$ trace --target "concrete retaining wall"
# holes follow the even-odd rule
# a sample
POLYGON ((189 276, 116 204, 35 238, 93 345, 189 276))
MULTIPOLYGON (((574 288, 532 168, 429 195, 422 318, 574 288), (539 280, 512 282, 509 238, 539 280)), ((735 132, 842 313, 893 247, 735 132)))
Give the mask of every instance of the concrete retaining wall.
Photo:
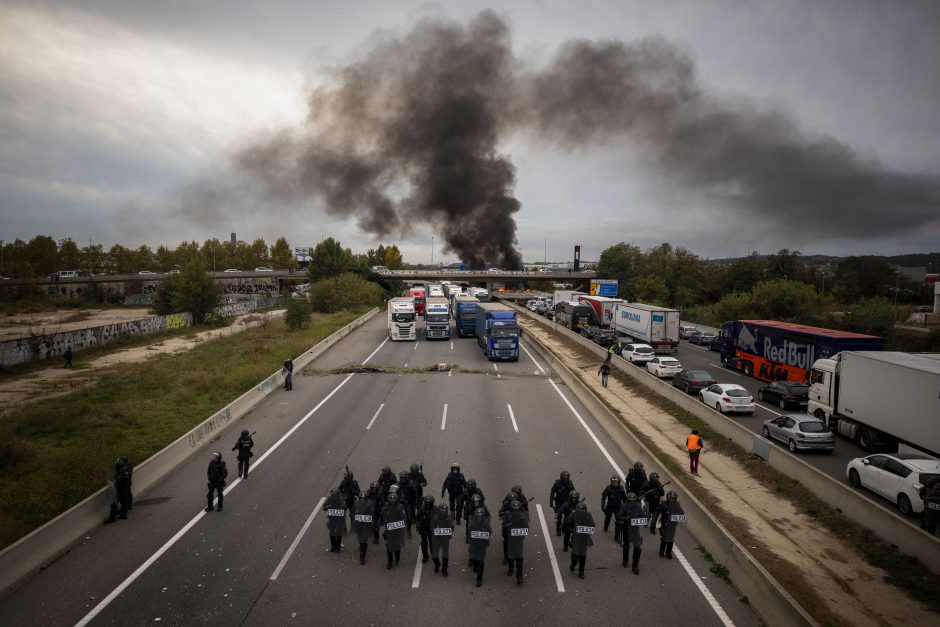
MULTIPOLYGON (((940 538, 925 533, 917 524, 895 512, 857 493, 854 488, 823 473, 798 457, 777 446, 771 446, 767 463, 778 471, 799 482, 816 496, 905 553, 916 556, 935 573, 940 573, 940 538)), ((733 420, 705 406, 695 397, 690 396, 668 383, 646 375, 644 371, 619 358, 614 358, 610 364, 646 387, 669 400, 707 424, 720 435, 733 441, 747 450, 751 450, 756 434, 733 420)), ((558 324, 558 332, 589 350, 602 361, 606 355, 606 349, 558 324)), ((549 328, 555 327, 554 323, 523 308, 516 307, 522 314, 549 328)))
MULTIPOLYGON (((103 488, 81 502, 0 552, 0 591, 5 591, 16 583, 54 560, 83 536, 100 525, 109 510, 107 488, 103 488)), ((278 370, 215 414, 142 463, 134 467, 134 491, 137 496, 144 494, 182 463, 216 439, 232 423, 250 412, 275 389, 283 384, 283 376, 278 370)), ((364 324, 379 312, 378 308, 372 310, 330 335, 294 360, 296 371, 307 366, 355 329, 364 324)))

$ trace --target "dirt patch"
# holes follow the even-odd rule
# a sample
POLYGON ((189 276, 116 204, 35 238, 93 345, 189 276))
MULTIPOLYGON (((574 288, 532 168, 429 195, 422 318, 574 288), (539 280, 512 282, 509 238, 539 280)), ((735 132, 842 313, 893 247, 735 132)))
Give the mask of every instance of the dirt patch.
POLYGON ((757 558, 818 622, 828 625, 851 625, 936 624, 936 613, 885 582, 887 573, 868 564, 852 547, 824 529, 810 516, 750 475, 741 462, 712 448, 707 439, 697 478, 686 471, 688 457, 683 445, 689 429, 669 413, 655 406, 611 375, 608 388, 602 387, 596 373, 597 361, 589 362, 593 357, 534 323, 522 320, 524 330, 549 347, 593 389, 634 433, 667 456, 671 472, 679 471, 684 481, 709 507, 731 534, 757 558))

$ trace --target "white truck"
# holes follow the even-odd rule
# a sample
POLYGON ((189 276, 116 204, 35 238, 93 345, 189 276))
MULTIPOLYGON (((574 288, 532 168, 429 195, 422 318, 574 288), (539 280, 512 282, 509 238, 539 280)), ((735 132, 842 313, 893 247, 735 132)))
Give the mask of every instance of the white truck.
POLYGON ((627 343, 640 342, 650 345, 656 353, 677 353, 679 344, 679 332, 680 314, 677 310, 656 306, 638 303, 615 303, 613 307, 612 328, 627 343))
POLYGON ((415 307, 413 298, 409 297, 396 297, 389 300, 387 308, 388 330, 388 336, 393 341, 414 341, 416 338, 415 321, 415 307))
POLYGON ((426 300, 425 314, 426 340, 435 339, 449 339, 450 335, 450 309, 447 299, 442 297, 431 297, 426 300))
POLYGON ((815 360, 811 371, 808 412, 827 422, 832 431, 856 441, 863 450, 869 451, 880 446, 896 451, 900 442, 940 458, 940 355, 926 355, 884 351, 841 351, 831 358, 815 360))
POLYGON ((580 296, 589 296, 589 293, 571 290, 556 290, 552 296, 552 308, 556 307, 561 303, 574 302, 578 302, 580 296))

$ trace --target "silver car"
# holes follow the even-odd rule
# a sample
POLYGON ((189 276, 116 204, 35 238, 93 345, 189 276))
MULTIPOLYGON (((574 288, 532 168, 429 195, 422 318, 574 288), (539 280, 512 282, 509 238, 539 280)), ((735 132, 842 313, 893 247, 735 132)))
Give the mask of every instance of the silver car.
POLYGON ((788 414, 764 421, 762 432, 765 439, 776 439, 786 444, 791 452, 796 452, 800 450, 820 450, 830 453, 834 451, 835 445, 834 439, 826 424, 814 416, 806 414, 788 414))

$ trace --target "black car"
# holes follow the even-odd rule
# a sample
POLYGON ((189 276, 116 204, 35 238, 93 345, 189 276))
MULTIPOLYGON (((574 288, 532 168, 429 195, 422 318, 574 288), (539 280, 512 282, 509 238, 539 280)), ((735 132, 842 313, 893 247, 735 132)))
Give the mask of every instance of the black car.
POLYGON ((770 403, 775 403, 782 409, 792 406, 805 409, 808 405, 809 386, 803 383, 794 381, 775 381, 759 389, 757 395, 758 400, 770 403))
POLYGON ((673 377, 672 386, 683 389, 688 394, 697 394, 700 390, 716 383, 713 377, 706 370, 690 370, 686 369, 681 371, 673 377))
POLYGON ((720 352, 722 347, 723 342, 723 338, 719 335, 714 338, 708 343, 708 347, 710 351, 720 352))

